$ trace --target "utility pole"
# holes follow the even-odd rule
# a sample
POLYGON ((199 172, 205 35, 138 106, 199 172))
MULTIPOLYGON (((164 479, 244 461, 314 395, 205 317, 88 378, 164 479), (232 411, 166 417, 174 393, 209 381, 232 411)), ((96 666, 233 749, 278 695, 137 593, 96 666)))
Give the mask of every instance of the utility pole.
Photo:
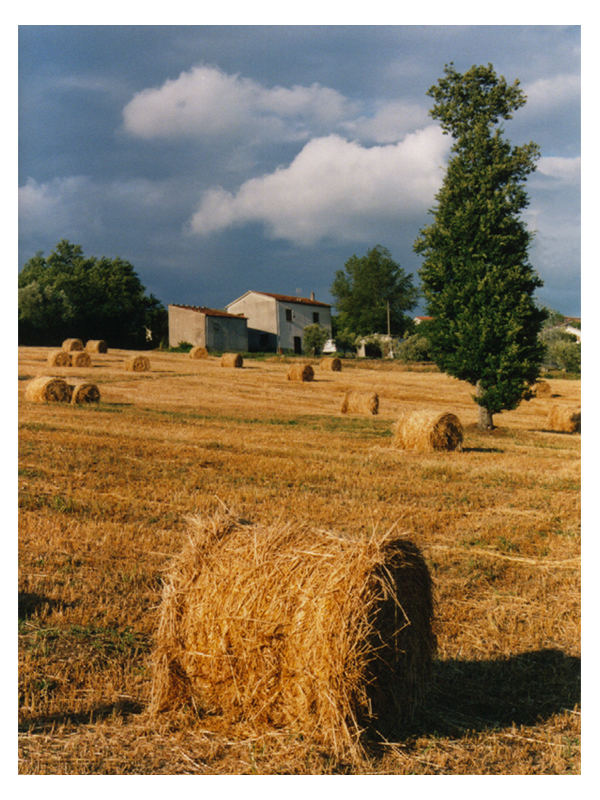
POLYGON ((387 331, 388 337, 391 333, 390 326, 390 310, 389 299, 387 302, 387 331))

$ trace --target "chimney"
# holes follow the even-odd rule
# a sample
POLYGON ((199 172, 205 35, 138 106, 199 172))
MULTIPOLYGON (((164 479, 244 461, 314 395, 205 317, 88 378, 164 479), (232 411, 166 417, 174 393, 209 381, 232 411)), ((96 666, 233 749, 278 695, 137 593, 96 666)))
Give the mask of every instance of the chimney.
POLYGON ((311 291, 310 297, 311 301, 313 301, 315 300, 315 296, 314 291, 311 291))

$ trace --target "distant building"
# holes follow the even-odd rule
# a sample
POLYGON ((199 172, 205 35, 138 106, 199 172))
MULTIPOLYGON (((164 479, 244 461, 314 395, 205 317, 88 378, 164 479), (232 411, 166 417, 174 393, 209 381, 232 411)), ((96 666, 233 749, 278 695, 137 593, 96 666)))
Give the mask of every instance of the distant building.
POLYGON ((433 320, 433 316, 416 316, 412 319, 416 325, 421 324, 419 323, 429 321, 433 320))
POLYGON ((264 352, 283 350, 292 350, 296 353, 302 353, 302 343, 304 327, 316 323, 327 328, 331 337, 331 305, 314 300, 314 294, 309 298, 305 298, 250 290, 226 306, 227 310, 230 314, 242 314, 247 318, 248 330, 248 350, 264 352))
POLYGON ((242 352, 248 351, 248 331, 246 318, 242 315, 229 313, 225 311, 203 307, 173 304, 168 306, 169 338, 169 346, 176 347, 182 342, 186 342, 196 346, 205 346, 208 350, 242 352))

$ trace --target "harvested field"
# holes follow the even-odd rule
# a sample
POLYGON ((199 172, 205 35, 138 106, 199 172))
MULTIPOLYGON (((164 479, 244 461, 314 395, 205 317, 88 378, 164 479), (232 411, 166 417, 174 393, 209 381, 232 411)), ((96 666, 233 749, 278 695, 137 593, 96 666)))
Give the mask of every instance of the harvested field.
MULTIPOLYGON (((56 371, 101 386, 100 403, 25 403, 26 385, 46 372, 49 348, 19 348, 19 772, 27 774, 570 774, 580 772, 580 437, 547 430, 548 402, 530 402, 495 417, 495 431, 479 432, 472 387, 437 372, 413 371, 394 364, 344 362, 342 374, 320 373, 312 383, 286 381, 288 361, 246 359, 244 369, 222 370, 219 357, 205 358, 200 371, 188 354, 151 351, 152 372, 124 372, 122 363, 131 353, 112 349, 89 367, 56 371), (211 517, 226 506, 252 526, 272 526, 278 518, 292 526, 368 541, 375 531, 398 530, 420 549, 433 582, 436 653, 432 683, 414 719, 386 731, 388 745, 377 745, 375 733, 365 733, 363 754, 350 757, 301 735, 287 722, 256 732, 250 721, 216 713, 197 716, 192 706, 151 714, 152 672, 163 580, 188 541, 191 516, 211 517), (392 427, 402 411, 426 408, 455 412, 464 427, 463 452, 400 452, 391 447, 392 427), (340 392, 377 392, 381 400, 378 416, 339 415, 340 392)), ((580 382, 552 378, 552 389, 566 408, 580 405, 580 382)))

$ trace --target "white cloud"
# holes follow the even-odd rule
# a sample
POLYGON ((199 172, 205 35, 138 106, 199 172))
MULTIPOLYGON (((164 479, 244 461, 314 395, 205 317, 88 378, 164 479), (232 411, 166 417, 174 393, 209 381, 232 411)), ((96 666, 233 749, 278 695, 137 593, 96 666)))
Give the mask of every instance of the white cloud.
POLYGON ((83 211, 86 196, 89 198, 89 180, 83 176, 72 176, 64 178, 56 178, 46 183, 39 183, 30 177, 23 186, 19 188, 19 226, 21 234, 37 233, 42 234, 49 234, 55 231, 68 228, 74 219, 83 211))
POLYGON ((350 136, 379 143, 388 143, 397 142, 407 133, 427 125, 429 119, 428 110, 426 106, 400 101, 393 101, 388 103, 380 105, 372 117, 362 116, 355 120, 343 123, 342 127, 350 136))
POLYGON ((522 87, 527 99, 525 110, 531 113, 546 112, 575 101, 579 103, 581 91, 581 81, 579 75, 571 74, 563 74, 548 78, 540 79, 522 87))
POLYGON ((410 218, 421 213, 431 204, 443 177, 443 166, 451 143, 437 126, 432 125, 406 136, 400 143, 367 148, 334 135, 311 140, 288 166, 266 175, 246 181, 235 194, 219 188, 206 192, 190 223, 189 230, 203 236, 232 226, 255 222, 264 224, 270 236, 308 245, 330 235, 351 241, 369 237, 374 225, 383 220, 410 218))
POLYGON ((564 157, 541 157, 537 166, 537 172, 545 176, 553 178, 568 183, 575 184, 580 181, 581 165, 581 161, 580 157, 574 157, 570 158, 564 157))
POLYGON ((161 87, 146 89, 136 94, 123 110, 124 126, 129 133, 145 138, 207 135, 212 136, 235 133, 251 136, 258 134, 269 139, 307 137, 310 132, 325 130, 353 111, 353 105, 336 91, 319 85, 266 88, 254 80, 236 75, 229 75, 214 67, 198 66, 172 80, 167 80, 161 87))

